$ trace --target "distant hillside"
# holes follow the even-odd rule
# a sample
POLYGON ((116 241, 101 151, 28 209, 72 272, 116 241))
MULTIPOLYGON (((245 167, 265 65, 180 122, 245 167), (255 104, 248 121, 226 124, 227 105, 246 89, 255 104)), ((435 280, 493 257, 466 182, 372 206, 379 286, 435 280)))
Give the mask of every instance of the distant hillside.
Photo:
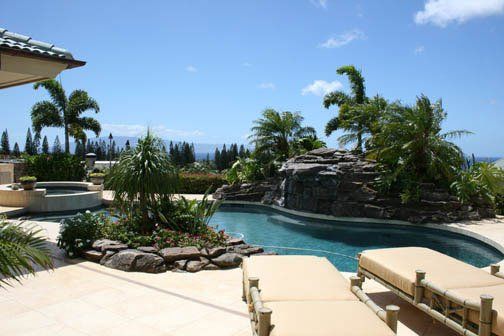
MULTIPOLYGON (((207 154, 209 154, 211 159, 213 159, 215 150, 217 148, 221 149, 224 144, 212 144, 198 143, 194 143, 196 158, 197 160, 201 160, 206 158, 207 154)), ((116 146, 120 148, 125 147, 126 142, 129 140, 131 146, 136 146, 138 139, 137 137, 115 136, 114 139, 116 146)), ((90 141, 99 141, 104 140, 108 144, 109 141, 107 137, 101 137, 97 138, 91 138, 90 141)), ((167 149, 171 140, 163 140, 166 145, 167 149)), ((71 145, 71 150, 74 151, 75 145, 73 142, 71 145)), ((181 143, 181 141, 172 141, 175 143, 181 143)), ((247 147, 250 148, 247 144, 243 144, 247 147)))

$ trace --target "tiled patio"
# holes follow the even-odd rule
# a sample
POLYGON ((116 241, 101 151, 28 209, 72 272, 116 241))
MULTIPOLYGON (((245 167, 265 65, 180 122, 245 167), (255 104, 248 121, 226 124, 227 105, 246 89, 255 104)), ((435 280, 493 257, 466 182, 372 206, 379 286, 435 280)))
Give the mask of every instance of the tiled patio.
MULTIPOLYGON (((30 277, 13 287, 0 290, 0 335, 74 336, 85 335, 99 336, 158 335, 211 335, 228 336, 251 335, 246 306, 241 300, 241 274, 239 269, 224 271, 205 271, 194 274, 169 272, 160 274, 128 273, 107 268, 82 260, 65 260, 61 252, 53 244, 56 264, 55 270, 50 272, 42 271, 35 277, 30 277)), ((401 306, 399 335, 455 335, 448 329, 436 323, 410 305, 399 299, 375 283, 367 281, 364 288, 378 304, 383 306, 392 303, 401 306)), ((58 230, 58 223, 39 223, 47 229, 48 236, 54 241, 58 230)))

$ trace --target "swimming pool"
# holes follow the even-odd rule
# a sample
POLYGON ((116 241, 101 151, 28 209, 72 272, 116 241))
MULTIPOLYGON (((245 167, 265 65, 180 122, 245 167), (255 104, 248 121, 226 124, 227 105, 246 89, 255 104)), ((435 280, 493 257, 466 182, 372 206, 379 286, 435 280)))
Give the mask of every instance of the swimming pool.
POLYGON ((309 254, 327 257, 340 271, 355 272, 357 267, 356 254, 364 250, 391 247, 418 246, 430 248, 464 261, 478 267, 485 267, 504 258, 502 253, 490 246, 470 237, 446 231, 419 227, 381 224, 371 224, 307 219, 264 208, 223 205, 211 220, 211 224, 234 234, 242 234, 248 244, 260 245, 265 246, 265 250, 269 250, 284 254, 309 254))
MULTIPOLYGON (((248 244, 264 246, 266 251, 274 251, 280 254, 307 254, 327 257, 340 271, 355 272, 357 268, 356 254, 364 250, 371 249, 393 247, 418 246, 430 248, 446 254, 478 267, 484 267, 504 259, 504 255, 494 248, 475 239, 464 235, 436 229, 413 226, 382 224, 372 224, 311 219, 292 215, 265 207, 224 204, 212 218, 210 224, 235 236, 242 236, 248 244)), ((32 220, 50 221, 57 222, 62 218, 75 215, 71 214, 66 216, 58 215, 50 217, 33 217, 32 220)))

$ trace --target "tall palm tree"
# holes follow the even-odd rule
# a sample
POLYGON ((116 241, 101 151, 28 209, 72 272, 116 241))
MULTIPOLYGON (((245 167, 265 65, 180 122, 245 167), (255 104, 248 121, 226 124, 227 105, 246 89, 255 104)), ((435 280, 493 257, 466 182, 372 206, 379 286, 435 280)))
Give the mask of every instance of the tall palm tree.
MULTIPOLYGON (((348 132, 337 140, 344 145, 353 142, 357 143, 355 149, 358 151, 362 151, 364 137, 366 133, 370 132, 370 125, 375 121, 371 118, 377 115, 368 113, 370 106, 365 107, 370 101, 366 94, 365 85, 365 81, 360 71, 356 69, 353 65, 347 65, 337 69, 337 74, 347 76, 351 87, 351 95, 341 91, 335 91, 327 94, 324 98, 323 105, 327 109, 334 105, 339 106, 339 113, 326 124, 325 132, 327 136, 331 135, 335 130, 342 129, 348 132)), ((371 107, 377 107, 378 97, 375 102, 371 107)), ((380 105, 384 100, 379 101, 380 105)))
POLYGON ((49 249, 44 238, 41 235, 42 230, 35 227, 28 227, 24 226, 20 223, 9 222, 0 219, 0 288, 3 285, 10 285, 10 281, 14 280, 19 282, 22 277, 27 274, 35 274, 37 265, 46 269, 51 269, 53 265, 49 249))
POLYGON ((308 136, 314 136, 316 133, 312 127, 305 127, 301 125, 304 119, 299 113, 294 113, 286 111, 282 112, 278 112, 273 109, 267 109, 262 112, 262 118, 255 120, 252 129, 252 134, 249 138, 255 145, 257 152, 267 155, 273 155, 275 159, 284 160, 290 157, 294 152, 294 144, 301 138, 308 136))
POLYGON ((64 89, 58 81, 52 79, 40 82, 34 84, 34 89, 41 87, 45 88, 49 94, 51 100, 45 100, 38 102, 32 107, 31 114, 32 124, 35 131, 40 132, 43 127, 63 127, 65 136, 65 152, 70 153, 69 142, 69 137, 71 136, 79 140, 85 140, 85 130, 93 131, 98 136, 101 131, 101 127, 99 123, 96 119, 89 117, 84 117, 81 115, 87 111, 93 111, 97 114, 100 109, 98 104, 94 99, 90 97, 86 91, 80 90, 75 90, 67 97, 64 89))

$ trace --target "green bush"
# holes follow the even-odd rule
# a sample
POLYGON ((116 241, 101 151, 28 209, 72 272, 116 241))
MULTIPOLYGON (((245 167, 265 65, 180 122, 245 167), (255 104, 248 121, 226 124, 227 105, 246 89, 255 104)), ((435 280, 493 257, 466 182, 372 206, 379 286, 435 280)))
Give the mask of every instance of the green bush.
POLYGON ((37 180, 38 179, 34 176, 23 176, 19 178, 19 180, 21 183, 28 182, 28 183, 32 182, 36 182, 37 180))
POLYGON ((26 166, 26 173, 36 177, 38 181, 82 181, 85 175, 85 169, 80 158, 69 154, 61 153, 56 154, 44 154, 29 156, 25 156, 26 166))
POLYGON ((249 158, 239 158, 232 166, 227 172, 226 177, 227 181, 231 184, 249 182, 253 182, 265 179, 263 168, 258 160, 253 159, 249 158))
POLYGON ((227 182, 223 175, 218 174, 204 173, 181 173, 179 176, 179 193, 188 194, 204 194, 207 190, 211 193, 215 192, 216 189, 227 183, 227 182))
POLYGON ((200 249, 206 247, 211 248, 209 247, 225 246, 227 237, 223 230, 217 231, 210 227, 206 227, 205 231, 199 234, 192 234, 169 230, 160 230, 154 233, 154 237, 155 243, 157 248, 161 249, 169 247, 180 247, 195 246, 200 249))
POLYGON ((92 214, 88 210, 84 213, 79 213, 74 217, 62 220, 60 224, 60 231, 57 240, 57 246, 65 250, 69 257, 79 257, 83 251, 90 248, 94 240, 101 238, 101 224, 108 219, 103 215, 92 214))

